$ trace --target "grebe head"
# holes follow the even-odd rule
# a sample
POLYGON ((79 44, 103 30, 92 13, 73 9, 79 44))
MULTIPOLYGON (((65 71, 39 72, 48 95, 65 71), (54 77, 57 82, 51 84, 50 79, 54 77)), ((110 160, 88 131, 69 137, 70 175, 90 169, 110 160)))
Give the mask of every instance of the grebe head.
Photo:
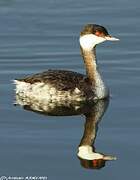
POLYGON ((94 24, 90 24, 86 25, 83 29, 80 34, 80 44, 82 48, 88 50, 92 50, 94 46, 95 47, 98 44, 103 42, 107 40, 110 41, 116 41, 120 40, 116 38, 111 36, 108 32, 107 29, 102 26, 94 24))

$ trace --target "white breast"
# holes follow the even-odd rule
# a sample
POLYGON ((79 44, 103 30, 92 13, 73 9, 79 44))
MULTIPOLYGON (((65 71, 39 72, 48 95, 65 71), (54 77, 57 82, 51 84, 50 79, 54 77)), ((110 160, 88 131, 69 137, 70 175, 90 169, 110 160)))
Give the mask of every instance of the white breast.
POLYGON ((95 85, 95 90, 96 96, 98 99, 102 99, 108 96, 109 94, 109 90, 105 85, 104 81, 103 81, 99 72, 97 71, 96 70, 95 77, 96 82, 95 85))

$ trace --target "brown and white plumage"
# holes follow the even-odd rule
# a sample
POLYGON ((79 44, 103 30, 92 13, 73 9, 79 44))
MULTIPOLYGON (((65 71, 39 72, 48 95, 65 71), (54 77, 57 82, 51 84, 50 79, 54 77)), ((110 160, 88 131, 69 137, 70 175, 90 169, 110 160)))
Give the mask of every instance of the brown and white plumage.
POLYGON ((92 24, 90 24, 85 26, 80 35, 80 44, 82 56, 85 64, 86 71, 86 75, 75 72, 63 70, 50 70, 30 76, 28 76, 22 79, 15 79, 16 89, 16 94, 25 97, 29 97, 37 99, 38 98, 44 99, 48 99, 48 101, 59 101, 63 100, 74 101, 86 101, 98 99, 102 99, 108 97, 109 93, 107 88, 104 83, 101 77, 97 67, 96 58, 95 48, 97 44, 101 43, 107 40, 111 40, 113 41, 118 39, 111 37, 103 26, 92 24))

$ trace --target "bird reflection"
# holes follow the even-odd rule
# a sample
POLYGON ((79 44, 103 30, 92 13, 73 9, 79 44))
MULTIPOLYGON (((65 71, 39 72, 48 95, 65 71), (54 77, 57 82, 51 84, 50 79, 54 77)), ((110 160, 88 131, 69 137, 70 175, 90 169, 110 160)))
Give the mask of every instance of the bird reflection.
POLYGON ((75 103, 70 103, 65 101, 63 102, 49 102, 43 99, 41 100, 35 99, 31 99, 28 97, 24 97, 17 95, 16 96, 16 104, 14 105, 20 105, 26 110, 33 111, 41 114, 55 116, 64 116, 79 115, 83 114, 85 117, 85 123, 83 136, 78 147, 78 149, 77 156, 80 161, 81 166, 85 168, 92 169, 99 169, 105 166, 106 161, 112 160, 116 160, 116 157, 110 155, 106 155, 103 153, 97 152, 95 149, 95 141, 97 133, 98 127, 98 125, 105 112, 107 108, 109 103, 109 99, 102 100, 98 100, 97 102, 84 103, 78 102, 74 104, 75 103))
POLYGON ((93 105, 92 108, 90 108, 88 112, 84 113, 84 114, 86 118, 84 130, 83 136, 80 143, 78 150, 78 154, 77 154, 80 160, 81 165, 86 168, 93 169, 99 169, 105 166, 105 162, 111 160, 116 160, 116 157, 97 152, 95 149, 95 141, 98 129, 98 125, 108 107, 109 101, 108 99, 104 100, 100 100, 93 105))

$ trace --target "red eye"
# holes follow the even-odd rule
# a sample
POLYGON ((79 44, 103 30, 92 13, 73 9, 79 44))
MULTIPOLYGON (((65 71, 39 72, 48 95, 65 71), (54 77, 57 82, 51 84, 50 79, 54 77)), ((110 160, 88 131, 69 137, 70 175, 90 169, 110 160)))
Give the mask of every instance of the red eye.
POLYGON ((96 36, 103 37, 105 36, 103 32, 97 31, 95 33, 96 36))
POLYGON ((95 33, 96 36, 100 36, 101 34, 101 32, 97 31, 95 33))

